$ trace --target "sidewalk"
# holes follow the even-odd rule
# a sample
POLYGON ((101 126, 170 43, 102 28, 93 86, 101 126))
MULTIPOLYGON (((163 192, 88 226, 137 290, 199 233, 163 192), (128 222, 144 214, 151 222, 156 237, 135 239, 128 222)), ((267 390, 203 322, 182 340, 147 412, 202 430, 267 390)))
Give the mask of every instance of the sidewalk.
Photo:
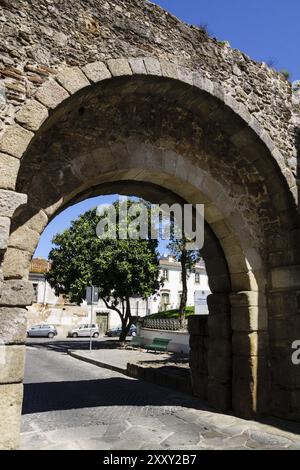
POLYGON ((101 349, 89 351, 72 350, 68 350, 68 352, 71 356, 84 361, 89 362, 95 365, 126 374, 127 374, 127 363, 136 364, 140 362, 168 361, 173 354, 165 353, 161 354, 149 353, 143 350, 124 349, 120 348, 121 349, 101 349))
POLYGON ((141 379, 163 386, 187 393, 192 394, 188 357, 177 355, 173 353, 154 353, 148 352, 142 349, 132 349, 120 348, 112 349, 106 348, 89 351, 85 350, 68 350, 68 354, 77 359, 108 369, 124 374, 128 376, 141 379))

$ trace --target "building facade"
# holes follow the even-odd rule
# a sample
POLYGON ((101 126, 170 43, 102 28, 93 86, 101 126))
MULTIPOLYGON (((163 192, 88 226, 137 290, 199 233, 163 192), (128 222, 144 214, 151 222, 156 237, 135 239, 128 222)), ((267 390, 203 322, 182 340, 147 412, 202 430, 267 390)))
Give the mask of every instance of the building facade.
MULTIPOLYGON (((38 310, 44 313, 48 309, 49 315, 47 322, 55 323, 59 322, 66 326, 77 323, 86 323, 91 317, 101 325, 103 334, 106 329, 117 327, 121 324, 120 319, 117 313, 108 309, 105 304, 101 299, 93 307, 92 311, 84 300, 81 305, 82 311, 82 317, 78 319, 78 307, 68 303, 66 299, 62 296, 56 296, 54 290, 46 280, 45 274, 49 271, 51 265, 48 261, 42 258, 33 258, 29 276, 34 292, 34 304, 30 311, 38 310), (76 310, 76 316, 71 314, 76 310)), ((182 292, 182 280, 180 263, 176 262, 172 257, 164 256, 159 260, 160 268, 160 277, 164 281, 158 293, 146 299, 135 297, 130 299, 131 311, 132 315, 142 317, 166 310, 179 309, 182 292)), ((188 291, 187 306, 192 307, 195 305, 195 294, 196 291, 206 306, 206 299, 210 292, 208 282, 208 277, 205 268, 204 262, 201 260, 195 267, 194 271, 189 274, 187 283, 188 287, 188 291)))

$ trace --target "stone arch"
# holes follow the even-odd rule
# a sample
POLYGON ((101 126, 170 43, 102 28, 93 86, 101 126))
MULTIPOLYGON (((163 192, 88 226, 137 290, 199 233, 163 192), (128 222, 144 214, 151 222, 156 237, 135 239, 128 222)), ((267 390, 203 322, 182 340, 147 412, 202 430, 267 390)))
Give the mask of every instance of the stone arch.
MULTIPOLYGON (((144 184, 149 182, 190 203, 204 202, 206 206, 207 233, 210 241, 204 249, 214 293, 209 301, 211 317, 209 326, 212 358, 220 354, 230 356, 230 361, 222 364, 211 361, 211 374, 208 385, 208 393, 211 403, 222 409, 233 407, 236 412, 247 416, 265 410, 267 392, 259 389, 268 385, 268 337, 266 288, 270 283, 273 247, 264 254, 271 233, 275 230, 284 238, 294 222, 296 199, 294 179, 281 154, 267 133, 245 107, 227 95, 220 85, 212 82, 200 73, 151 57, 139 58, 121 58, 63 69, 39 88, 34 98, 25 104, 16 115, 16 122, 6 130, 0 142, 0 149, 9 164, 9 186, 1 196, 12 201, 7 218, 15 212, 9 237, 9 221, 5 227, 4 256, 3 269, 5 291, 1 299, 3 306, 13 306, 14 314, 20 316, 19 308, 30 303, 30 294, 26 277, 31 257, 40 234, 50 218, 80 195, 84 195, 91 189, 120 181, 144 184), (45 176, 33 173, 41 161, 43 140, 60 122, 66 124, 66 115, 75 124, 78 120, 77 112, 84 114, 84 103, 93 99, 100 89, 101 97, 107 93, 116 101, 118 90, 125 89, 124 104, 132 106, 131 95, 145 98, 145 113, 148 105, 144 85, 157 99, 157 106, 163 95, 169 100, 164 108, 175 112, 177 108, 189 115, 196 129, 198 112, 210 131, 211 123, 217 122, 220 130, 219 145, 233 157, 235 176, 239 174, 237 165, 241 154, 265 182, 264 201, 259 201, 251 181, 242 176, 256 209, 271 219, 261 223, 255 218, 252 228, 248 226, 246 214, 251 215, 250 209, 242 198, 242 188, 234 187, 230 196, 223 178, 217 181, 216 170, 207 163, 209 152, 216 152, 215 161, 218 156, 216 148, 207 141, 201 165, 197 160, 197 135, 193 143, 194 147, 185 152, 181 147, 177 150, 171 130, 167 146, 162 136, 153 141, 153 136, 126 134, 118 141, 109 140, 86 154, 72 155, 72 161, 60 159, 56 168, 61 179, 56 189, 50 179, 52 194, 39 193, 36 198, 33 190, 42 188, 46 181, 45 176), (9 296, 17 290, 19 296, 18 300, 9 300, 9 296), (89 162, 93 162, 91 173, 87 172, 89 162), (254 241, 255 227, 261 229, 254 241), (257 396, 262 397, 262 403, 257 403, 257 396), (232 193, 236 198, 237 204, 233 204, 232 193), (234 391, 231 396, 231 377, 234 391), (231 344, 232 327, 234 333, 231 344), (25 206, 26 195, 29 199, 25 206)), ((181 129, 181 138, 187 142, 188 129, 181 129)), ((225 153, 220 156, 225 167, 225 153)))

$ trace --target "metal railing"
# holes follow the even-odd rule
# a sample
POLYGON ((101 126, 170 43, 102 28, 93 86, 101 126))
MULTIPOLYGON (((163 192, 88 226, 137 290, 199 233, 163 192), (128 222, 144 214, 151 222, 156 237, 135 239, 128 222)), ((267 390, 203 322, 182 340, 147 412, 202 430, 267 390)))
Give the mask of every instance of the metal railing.
POLYGON ((145 328, 164 330, 173 331, 180 331, 187 330, 187 320, 184 320, 182 327, 178 319, 173 319, 147 318, 147 317, 141 319, 141 326, 145 328))

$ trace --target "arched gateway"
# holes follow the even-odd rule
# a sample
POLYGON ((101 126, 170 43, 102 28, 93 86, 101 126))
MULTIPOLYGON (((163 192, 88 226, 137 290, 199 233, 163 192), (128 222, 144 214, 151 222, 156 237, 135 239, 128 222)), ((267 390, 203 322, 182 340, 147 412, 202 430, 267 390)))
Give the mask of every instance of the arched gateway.
POLYGON ((208 298, 210 311, 207 330, 195 319, 190 323, 191 343, 191 364, 195 394, 208 399, 218 410, 229 410, 246 417, 264 413, 300 420, 300 367, 291 364, 292 342, 300 337, 300 274, 299 221, 296 166, 297 102, 293 107, 291 86, 281 75, 208 36, 202 30, 185 25, 158 7, 138 0, 106 2, 1 0, 1 49, 0 64, 2 100, 0 104, 1 127, 0 142, 0 239, 2 258, 2 274, 0 304, 0 341, 5 344, 0 373, 0 418, 7 431, 0 438, 0 448, 14 448, 18 444, 27 306, 32 300, 31 286, 27 279, 30 260, 43 230, 51 218, 68 205, 86 197, 114 192, 140 195, 154 202, 173 202, 204 203, 206 224, 204 254, 212 295, 208 298), (200 360, 204 337, 207 350, 207 367, 200 360))

